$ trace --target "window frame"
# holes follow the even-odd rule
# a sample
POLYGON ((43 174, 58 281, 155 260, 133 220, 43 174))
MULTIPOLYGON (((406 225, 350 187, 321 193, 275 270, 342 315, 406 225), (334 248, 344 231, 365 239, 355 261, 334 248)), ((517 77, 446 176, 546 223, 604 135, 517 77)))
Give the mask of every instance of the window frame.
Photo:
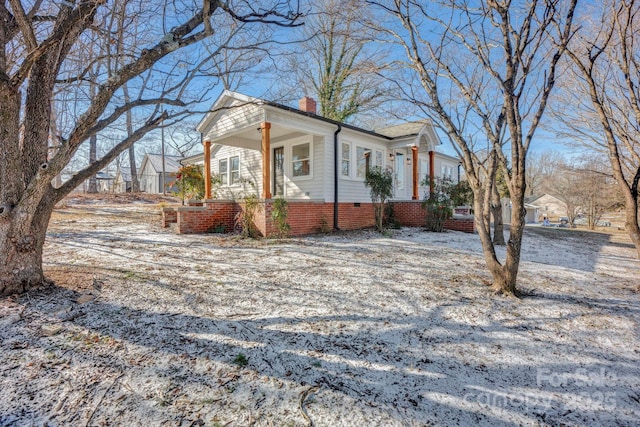
POLYGON ((228 159, 229 168, 228 166, 229 173, 229 177, 228 181, 230 186, 237 186, 241 185, 241 161, 239 153, 238 155, 230 156, 228 159), (237 159, 237 170, 233 169, 233 159, 237 159), (237 179, 234 179, 234 172, 237 172, 237 179))
POLYGON ((221 178, 221 183, 220 185, 228 186, 229 184, 228 174, 229 170, 229 159, 227 158, 220 158, 218 161, 218 174, 221 178), (222 172, 222 165, 223 161, 225 165, 225 170, 226 171, 222 172))
POLYGON ((356 145, 355 149, 356 155, 356 160, 355 177, 356 179, 364 181, 366 177, 367 165, 367 158, 366 154, 369 153, 369 167, 371 167, 371 157, 375 150, 375 149, 366 146, 356 145), (362 166, 364 173, 363 175, 360 174, 362 166), (359 154, 359 150, 362 150, 362 158, 359 154))
POLYGON ((314 166, 313 153, 314 146, 312 140, 308 138, 304 138, 292 142, 288 149, 289 161, 287 162, 285 156, 285 169, 288 168, 290 172, 289 174, 291 181, 300 181, 313 179, 313 170, 314 166), (293 154, 294 148, 303 145, 308 145, 308 157, 295 160, 293 154), (294 175, 295 168, 294 163, 303 162, 306 160, 308 163, 308 173, 303 175, 294 175))
POLYGON ((352 146, 351 142, 342 141, 340 148, 340 177, 343 179, 351 179, 352 152, 352 146), (348 147, 348 150, 345 152, 348 154, 348 158, 344 158, 345 151, 345 147, 348 147), (346 175, 344 169, 345 161, 347 166, 346 175))

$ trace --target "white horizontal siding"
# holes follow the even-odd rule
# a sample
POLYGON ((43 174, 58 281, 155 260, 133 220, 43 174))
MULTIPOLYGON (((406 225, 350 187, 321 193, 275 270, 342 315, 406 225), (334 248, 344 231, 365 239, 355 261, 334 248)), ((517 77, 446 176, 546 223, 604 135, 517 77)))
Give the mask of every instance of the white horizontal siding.
MULTIPOLYGON (((357 147, 362 147, 368 149, 382 151, 383 164, 388 167, 388 155, 389 151, 384 143, 375 138, 349 131, 344 132, 339 134, 338 148, 339 164, 338 172, 339 174, 339 202, 357 202, 364 203, 371 202, 370 191, 365 185, 364 178, 357 177, 357 147), (350 172, 348 177, 342 175, 342 143, 346 143, 350 144, 350 172)), ((331 177, 333 180, 333 140, 331 146, 331 177)), ((333 201, 333 182, 332 180, 330 192, 331 196, 330 201, 333 201)))
POLYGON ((264 118, 263 108, 258 105, 249 104, 242 105, 239 101, 235 101, 215 122, 211 127, 206 130, 204 140, 214 141, 228 134, 255 124, 261 123, 264 118))

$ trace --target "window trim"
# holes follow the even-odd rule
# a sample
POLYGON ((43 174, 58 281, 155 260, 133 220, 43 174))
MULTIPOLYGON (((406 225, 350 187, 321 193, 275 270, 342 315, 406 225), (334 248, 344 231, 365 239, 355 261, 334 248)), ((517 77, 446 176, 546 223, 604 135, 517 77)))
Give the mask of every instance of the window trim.
POLYGON ((231 156, 228 158, 229 164, 228 170, 229 176, 228 182, 230 187, 233 186, 240 186, 242 182, 241 169, 241 163, 240 154, 238 153, 237 155, 231 156), (232 159, 234 159, 235 158, 239 159, 238 160, 238 166, 237 171, 238 177, 237 181, 234 181, 233 178, 234 169, 232 167, 232 159))
POLYGON ((352 179, 352 143, 348 141, 342 141, 340 147, 340 179, 352 179), (348 146, 348 153, 349 157, 344 159, 344 145, 348 146), (348 165, 347 174, 343 174, 344 170, 343 165, 346 160, 348 165))
POLYGON ((356 163, 355 174, 355 179, 363 181, 366 179, 366 172, 367 166, 366 153, 369 153, 369 166, 371 166, 371 156, 376 150, 373 148, 362 145, 356 145, 355 150, 356 163), (364 153, 363 154, 365 175, 361 176, 359 174, 359 168, 360 166, 359 161, 361 160, 358 154, 358 149, 362 149, 364 153))
POLYGON ((285 169, 289 169, 285 171, 285 175, 288 175, 291 181, 301 181, 313 179, 314 173, 314 158, 313 154, 314 150, 313 139, 308 137, 304 137, 291 141, 287 151, 289 156, 289 160, 285 159, 285 169), (301 145, 309 145, 309 155, 308 159, 309 165, 309 173, 305 175, 294 176, 294 162, 298 162, 303 160, 294 160, 293 153, 293 148, 301 145))
POLYGON ((229 159, 227 158, 220 158, 218 161, 218 174, 221 178, 221 186, 228 186, 229 184, 228 174, 229 170, 229 159), (226 170, 223 175, 221 169, 221 165, 224 161, 226 170))
POLYGON ((241 171, 242 165, 242 159, 241 152, 233 155, 228 155, 225 157, 220 157, 218 160, 218 174, 221 178, 222 181, 220 185, 227 188, 234 187, 242 187, 242 175, 241 171), (238 157, 238 160, 238 181, 232 183, 232 177, 233 173, 231 167, 231 159, 238 157), (223 175, 220 166, 222 162, 226 163, 226 171, 223 175))

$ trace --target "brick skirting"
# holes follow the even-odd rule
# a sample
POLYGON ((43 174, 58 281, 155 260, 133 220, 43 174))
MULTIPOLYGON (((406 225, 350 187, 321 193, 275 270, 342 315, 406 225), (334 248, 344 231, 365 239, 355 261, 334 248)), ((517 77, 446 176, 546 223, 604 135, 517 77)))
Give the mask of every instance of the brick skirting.
MULTIPOLYGON (((233 231, 236 215, 245 208, 243 203, 230 200, 205 200, 201 206, 192 206, 172 208, 163 208, 162 226, 168 227, 175 222, 177 233, 184 234, 223 232, 233 231)), ((288 220, 291 236, 308 235, 333 229, 333 203, 325 203, 321 201, 288 201, 288 220)), ((338 225, 341 230, 352 230, 375 227, 373 203, 339 203, 338 225)), ((401 202, 392 202, 394 217, 402 226, 421 227, 426 223, 426 212, 422 207, 421 201, 403 201, 401 202)), ((261 208, 256 214, 254 222, 257 229, 262 236, 271 236, 277 230, 271 218, 273 200, 261 201, 261 208)), ((462 218, 451 218, 444 223, 446 229, 475 233, 474 218, 467 216, 462 218)))

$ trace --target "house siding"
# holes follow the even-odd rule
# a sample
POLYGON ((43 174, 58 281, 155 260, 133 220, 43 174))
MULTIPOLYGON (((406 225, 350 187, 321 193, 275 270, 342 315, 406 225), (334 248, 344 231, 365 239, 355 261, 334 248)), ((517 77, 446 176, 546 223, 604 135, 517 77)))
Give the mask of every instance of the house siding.
MULTIPOLYGON (((339 203, 346 203, 351 202, 364 203, 371 202, 369 189, 365 185, 364 178, 357 177, 357 147, 361 147, 382 152, 383 163, 383 167, 388 167, 388 150, 384 143, 380 142, 373 138, 366 138, 351 132, 344 132, 344 134, 339 134, 338 149, 339 157, 338 161, 339 185, 339 203), (349 177, 342 175, 342 170, 341 163, 342 143, 346 143, 350 145, 350 164, 349 177)), ((325 190, 331 195, 329 200, 333 201, 333 160, 333 141, 332 139, 329 151, 331 173, 329 173, 331 186, 325 190)), ((371 166, 376 165, 371 162, 371 166)))
POLYGON ((204 136, 204 140, 214 140, 243 127, 261 123, 264 119, 264 114, 260 105, 243 105, 242 108, 238 108, 243 104, 239 101, 234 101, 227 105, 228 108, 213 125, 204 136))
POLYGON ((139 174, 140 178, 140 186, 142 191, 149 193, 158 193, 159 181, 159 175, 155 171, 149 161, 145 163, 144 167, 139 174))

